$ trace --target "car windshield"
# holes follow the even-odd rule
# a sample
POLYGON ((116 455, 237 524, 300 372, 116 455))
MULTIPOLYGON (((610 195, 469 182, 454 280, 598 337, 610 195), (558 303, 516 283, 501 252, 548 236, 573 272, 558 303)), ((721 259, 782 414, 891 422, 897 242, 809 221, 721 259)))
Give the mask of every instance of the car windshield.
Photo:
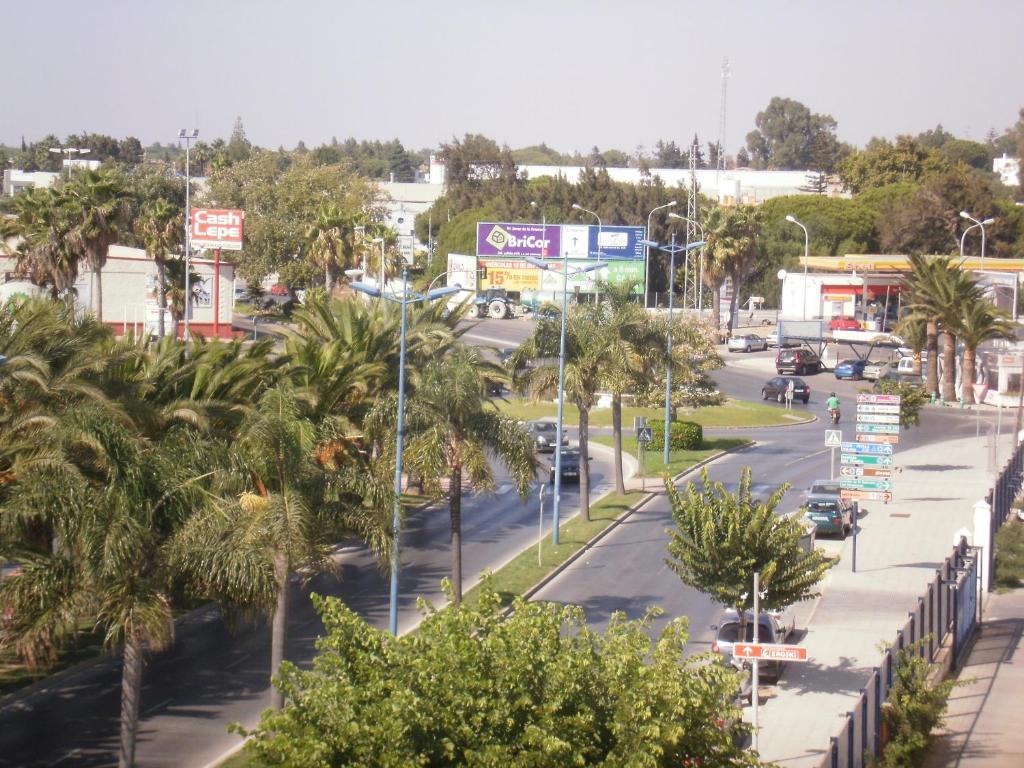
POLYGON ((812 495, 817 494, 839 494, 841 486, 839 482, 833 481, 822 481, 813 483, 812 484, 808 493, 812 495))
MULTIPOLYGON (((728 623, 722 625, 718 633, 718 638, 720 642, 725 642, 734 643, 739 641, 740 627, 739 623, 728 623)), ((747 623, 746 628, 746 635, 745 642, 751 642, 753 639, 753 632, 754 626, 752 621, 747 623)), ((759 641, 769 636, 769 625, 762 620, 759 641)))
POLYGON ((541 422, 534 425, 535 431, 539 433, 554 433, 556 429, 556 425, 552 423, 545 422, 541 422))

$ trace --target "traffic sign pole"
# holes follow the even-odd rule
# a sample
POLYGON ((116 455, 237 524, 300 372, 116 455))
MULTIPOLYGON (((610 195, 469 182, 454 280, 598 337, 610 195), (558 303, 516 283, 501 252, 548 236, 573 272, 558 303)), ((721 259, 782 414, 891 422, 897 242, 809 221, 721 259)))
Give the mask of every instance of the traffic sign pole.
POLYGON ((857 549, 857 533, 859 513, 859 502, 854 501, 853 506, 852 537, 852 573, 856 573, 857 549))
POLYGON ((835 449, 834 445, 831 449, 830 466, 830 479, 834 481, 836 476, 835 469, 835 449))
MULTIPOLYGON (((756 655, 753 660, 752 673, 752 705, 753 711, 752 744, 753 750, 757 753, 758 747, 759 715, 759 662, 756 655)), ((755 646, 759 640, 759 609, 760 605, 759 590, 759 572, 755 572, 753 576, 753 607, 754 617, 753 640, 755 646)))

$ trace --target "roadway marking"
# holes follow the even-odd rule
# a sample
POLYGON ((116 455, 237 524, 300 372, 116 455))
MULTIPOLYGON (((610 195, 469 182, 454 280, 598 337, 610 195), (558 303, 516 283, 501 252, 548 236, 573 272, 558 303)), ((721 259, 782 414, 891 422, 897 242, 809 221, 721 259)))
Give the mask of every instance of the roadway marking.
POLYGON ((502 495, 507 493, 514 488, 513 484, 509 483, 504 483, 499 486, 495 491, 495 495, 502 495))
POLYGON ((828 453, 832 449, 826 448, 807 455, 801 457, 789 462, 785 463, 784 466, 790 466, 801 462, 807 459, 811 458, 828 453))
POLYGON ((496 345, 502 348, 510 348, 514 346, 518 346, 518 343, 513 340, 507 339, 501 339, 470 332, 461 335, 461 338, 470 338, 496 345))
POLYGON ((48 766, 54 766, 59 764, 70 758, 78 758, 81 754, 81 750, 77 748, 65 754, 56 760, 48 764, 48 766))
POLYGON ((228 664, 223 667, 225 669, 231 669, 241 664, 245 661, 250 658, 251 654, 243 654, 242 656, 228 664))
POLYGON ((162 701, 157 704, 150 707, 143 711, 144 716, 149 714, 149 713, 161 708, 170 703, 174 699, 168 698, 162 701))

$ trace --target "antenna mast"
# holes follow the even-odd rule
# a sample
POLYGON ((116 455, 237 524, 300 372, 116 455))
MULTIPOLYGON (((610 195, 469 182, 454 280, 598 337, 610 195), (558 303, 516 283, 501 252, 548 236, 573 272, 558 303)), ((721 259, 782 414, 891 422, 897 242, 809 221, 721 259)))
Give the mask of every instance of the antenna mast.
POLYGON ((725 169, 725 151, 724 147, 726 128, 727 100, 727 83, 731 75, 731 71, 728 57, 724 57, 722 61, 721 74, 721 89, 720 114, 718 140, 718 153, 716 167, 716 171, 720 171, 725 169))

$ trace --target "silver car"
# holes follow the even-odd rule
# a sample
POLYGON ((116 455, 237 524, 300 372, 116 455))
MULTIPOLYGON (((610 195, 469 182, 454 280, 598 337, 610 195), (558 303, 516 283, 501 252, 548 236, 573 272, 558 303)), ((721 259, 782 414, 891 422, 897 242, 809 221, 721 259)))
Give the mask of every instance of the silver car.
MULTIPOLYGON (((711 627, 716 633, 712 645, 712 651, 727 656, 732 655, 735 642, 753 642, 753 611, 746 612, 745 638, 741 639, 739 614, 734 610, 726 610, 717 624, 711 627)), ((762 612, 760 616, 758 636, 758 642, 766 644, 785 644, 795 630, 795 619, 791 613, 762 612)), ((761 661, 760 670, 768 679, 778 681, 784 662, 778 661, 761 661)))
MULTIPOLYGON (((527 425, 528 432, 533 440, 535 448, 538 452, 543 453, 547 452, 553 453, 555 449, 557 430, 557 426, 555 422, 539 421, 531 422, 527 425)), ((568 439, 564 429, 561 439, 562 446, 568 446, 568 439)))
POLYGON ((743 351, 741 352, 766 351, 768 348, 768 343, 766 339, 756 334, 747 334, 731 338, 727 341, 727 350, 731 352, 743 351))

